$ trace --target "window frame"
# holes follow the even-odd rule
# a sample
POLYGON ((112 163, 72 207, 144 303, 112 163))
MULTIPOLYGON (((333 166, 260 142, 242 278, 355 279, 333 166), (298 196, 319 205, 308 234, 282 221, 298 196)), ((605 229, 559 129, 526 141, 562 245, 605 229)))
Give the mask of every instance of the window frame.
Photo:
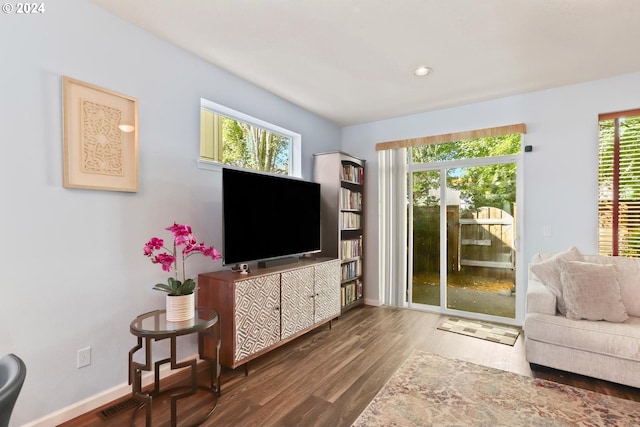
MULTIPOLYGON (((232 119, 244 122, 270 131, 291 138, 291 143, 289 149, 289 171, 287 175, 281 175, 302 178, 301 159, 302 136, 300 134, 255 117, 249 115, 235 110, 217 103, 201 98, 199 113, 203 109, 215 114, 226 116, 232 119)), ((197 164, 200 169, 217 171, 221 171, 225 164, 221 162, 201 157, 202 147, 198 152, 198 157, 197 164)), ((233 166, 237 169, 242 169, 250 171, 257 171, 255 169, 233 166)))
MULTIPOLYGON (((379 235, 380 243, 378 249, 379 281, 378 285, 381 303, 397 307, 407 307, 407 300, 408 272, 412 270, 408 265, 408 201, 408 148, 426 144, 443 143, 484 137, 499 136, 515 133, 521 133, 521 149, 516 155, 517 160, 516 191, 516 199, 521 201, 517 210, 515 250, 521 253, 526 238, 522 232, 522 218, 526 208, 526 201, 522 193, 524 186, 524 151, 522 147, 526 147, 526 124, 520 124, 437 135, 432 135, 415 138, 376 143, 375 149, 378 153, 378 163, 379 235)), ((526 282, 524 261, 522 256, 516 256, 516 319, 500 318, 500 322, 508 324, 522 325, 524 309, 524 300, 519 287, 526 282)), ((485 316, 485 320, 496 320, 480 314, 478 318, 485 316)))
MULTIPOLYGON (((621 206, 624 202, 620 200, 620 181, 621 175, 620 164, 623 158, 627 155, 633 155, 633 152, 621 152, 621 141, 619 127, 620 119, 640 117, 640 109, 633 109, 622 111, 599 114, 598 119, 599 134, 598 139, 598 254, 603 255, 620 256, 639 258, 639 256, 635 256, 620 254, 621 244, 621 219, 628 219, 630 216, 623 214, 621 217, 621 206), (602 145, 601 122, 610 120, 614 120, 614 125, 612 171, 613 186, 611 190, 611 200, 601 198, 602 191, 601 182, 603 162, 602 153, 602 145), (607 202, 611 204, 611 222, 606 230, 602 225, 602 215, 608 211, 602 207, 607 202), (610 235, 610 241, 602 241, 604 235, 610 235), (610 243, 610 247, 604 247, 610 243)), ((637 230, 640 231, 640 223, 639 221, 637 230)))

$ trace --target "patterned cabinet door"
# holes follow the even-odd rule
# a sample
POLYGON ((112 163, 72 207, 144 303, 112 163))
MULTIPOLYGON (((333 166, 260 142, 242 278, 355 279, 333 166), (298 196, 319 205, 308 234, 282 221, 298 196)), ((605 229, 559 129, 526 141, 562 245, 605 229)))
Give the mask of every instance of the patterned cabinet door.
POLYGON ((282 314, 282 327, 281 338, 284 339, 296 333, 313 325, 314 321, 314 267, 311 266, 290 271, 283 272, 281 282, 282 314))
POLYGON ((276 343, 280 340, 280 274, 274 274, 240 281, 235 283, 235 317, 236 331, 235 362, 276 343))
POLYGON ((336 260, 328 262, 322 263, 315 266, 315 290, 316 294, 315 303, 315 322, 317 322, 340 315, 341 311, 340 292, 340 260, 336 260))

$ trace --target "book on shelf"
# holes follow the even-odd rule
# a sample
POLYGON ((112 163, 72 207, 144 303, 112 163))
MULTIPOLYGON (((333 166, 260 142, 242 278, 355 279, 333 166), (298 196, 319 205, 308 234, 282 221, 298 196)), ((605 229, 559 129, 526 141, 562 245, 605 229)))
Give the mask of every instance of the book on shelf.
POLYGON ((363 180, 364 168, 351 164, 347 163, 343 163, 341 175, 341 180, 355 183, 362 184, 363 180))
POLYGON ((341 280, 344 281, 354 279, 362 275, 362 263, 360 259, 356 259, 343 264, 342 263, 341 270, 341 280))
POLYGON ((361 228, 361 214, 353 212, 341 212, 340 215, 341 229, 357 229, 361 228))
POLYGON ((358 279, 345 285, 341 289, 341 305, 344 306, 348 305, 361 298, 362 298, 362 281, 358 279))
POLYGON ((356 239, 349 239, 341 241, 341 249, 342 260, 346 260, 359 257, 362 255, 362 238, 360 237, 356 239))
POLYGON ((340 188, 340 209, 345 210, 355 210, 359 211, 362 210, 362 193, 358 192, 352 191, 346 188, 340 188))

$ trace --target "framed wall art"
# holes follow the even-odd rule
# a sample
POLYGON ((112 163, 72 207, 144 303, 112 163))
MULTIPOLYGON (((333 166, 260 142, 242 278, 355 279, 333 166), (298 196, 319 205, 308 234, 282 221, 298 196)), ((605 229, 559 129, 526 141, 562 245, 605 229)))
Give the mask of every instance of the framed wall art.
POLYGON ((137 192, 138 186, 138 120, 137 99, 64 76, 63 81, 63 128, 64 132, 63 151, 64 162, 63 187, 130 192, 137 192))

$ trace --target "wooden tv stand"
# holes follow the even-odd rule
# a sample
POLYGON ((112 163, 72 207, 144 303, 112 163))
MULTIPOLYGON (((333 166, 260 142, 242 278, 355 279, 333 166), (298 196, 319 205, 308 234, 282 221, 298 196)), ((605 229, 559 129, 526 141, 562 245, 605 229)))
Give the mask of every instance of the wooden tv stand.
POLYGON ((247 274, 227 270, 200 274, 198 278, 198 306, 212 308, 220 314, 221 341, 220 354, 220 364, 230 368, 236 368, 261 355, 282 345, 311 330, 329 322, 341 314, 340 299, 340 261, 336 259, 303 259, 295 263, 269 268, 255 268, 247 274))

